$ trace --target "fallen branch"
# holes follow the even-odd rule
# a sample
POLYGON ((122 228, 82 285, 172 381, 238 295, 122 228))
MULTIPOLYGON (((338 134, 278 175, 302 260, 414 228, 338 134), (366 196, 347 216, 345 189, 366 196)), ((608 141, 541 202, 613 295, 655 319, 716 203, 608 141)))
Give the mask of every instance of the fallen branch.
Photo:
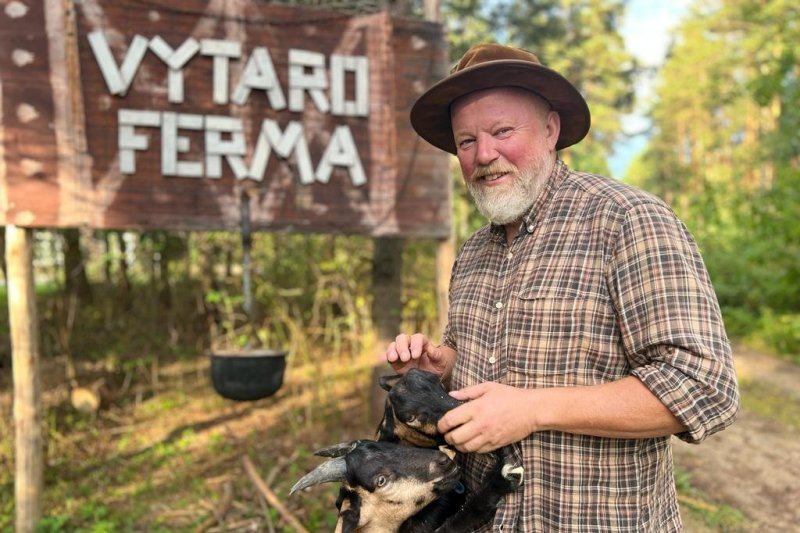
POLYGON ((265 482, 267 486, 271 486, 274 482, 276 478, 284 469, 288 465, 295 462, 299 456, 299 451, 295 450, 290 457, 282 456, 278 459, 276 464, 266 477, 265 482))
POLYGON ((217 524, 221 524, 224 522, 225 516, 231 508, 233 501, 233 484, 228 480, 223 487, 223 495, 219 504, 217 507, 212 509, 212 515, 208 518, 195 529, 195 533, 203 533, 207 531, 217 524))
POLYGON ((275 508, 289 525, 295 529, 297 533, 310 533, 300 522, 284 505, 258 474, 252 462, 246 454, 242 458, 242 462, 246 472, 254 484, 262 494, 268 503, 275 508))

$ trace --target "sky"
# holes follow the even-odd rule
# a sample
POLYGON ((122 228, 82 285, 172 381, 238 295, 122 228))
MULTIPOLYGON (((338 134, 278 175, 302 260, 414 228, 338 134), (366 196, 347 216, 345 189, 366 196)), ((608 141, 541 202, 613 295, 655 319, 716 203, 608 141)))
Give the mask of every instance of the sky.
MULTIPOLYGON (((666 2, 651 0, 629 0, 626 15, 621 28, 627 49, 635 55, 643 66, 657 67, 663 62, 671 37, 671 30, 688 10, 691 0, 671 0, 666 2)), ((647 140, 645 134, 623 140, 617 145, 615 153, 610 160, 611 174, 617 178, 622 178, 632 160, 644 147, 647 140)), ((633 113, 624 118, 624 130, 630 132, 642 131, 650 124, 643 113, 652 94, 652 79, 642 78, 636 82, 637 106, 633 113)))

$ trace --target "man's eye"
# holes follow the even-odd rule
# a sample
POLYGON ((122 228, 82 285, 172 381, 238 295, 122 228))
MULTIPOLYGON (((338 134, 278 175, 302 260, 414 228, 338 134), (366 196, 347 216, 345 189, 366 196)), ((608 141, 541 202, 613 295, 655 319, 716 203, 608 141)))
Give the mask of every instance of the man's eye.
POLYGON ((467 148, 473 144, 474 143, 474 139, 464 139, 459 142, 459 148, 463 149, 467 148))
POLYGON ((496 136, 503 136, 509 134, 512 130, 513 129, 509 127, 505 127, 497 130, 495 133, 496 136))

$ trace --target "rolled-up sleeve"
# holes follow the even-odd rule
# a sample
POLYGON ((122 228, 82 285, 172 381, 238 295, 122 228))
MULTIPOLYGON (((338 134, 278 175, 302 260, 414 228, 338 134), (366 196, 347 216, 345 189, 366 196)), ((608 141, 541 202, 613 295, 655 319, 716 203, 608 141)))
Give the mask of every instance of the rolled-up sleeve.
POLYGON ((617 314, 625 353, 635 375, 688 429, 677 437, 690 442, 698 442, 730 425, 735 419, 739 409, 739 396, 730 344, 725 331, 718 303, 706 269, 694 240, 686 228, 667 206, 655 202, 638 205, 627 211, 617 233, 607 274, 609 291, 617 314))

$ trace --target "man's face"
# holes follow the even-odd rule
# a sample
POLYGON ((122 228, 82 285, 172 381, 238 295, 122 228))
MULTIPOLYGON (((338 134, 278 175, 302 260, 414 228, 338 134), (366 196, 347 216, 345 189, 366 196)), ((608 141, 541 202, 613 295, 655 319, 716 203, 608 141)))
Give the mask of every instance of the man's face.
POLYGON ((560 129, 559 114, 549 110, 548 104, 529 91, 513 88, 495 88, 472 93, 457 100, 451 107, 451 117, 458 157, 465 182, 479 210, 495 224, 506 224, 518 221, 530 208, 550 174, 555 160, 555 147, 560 129))

